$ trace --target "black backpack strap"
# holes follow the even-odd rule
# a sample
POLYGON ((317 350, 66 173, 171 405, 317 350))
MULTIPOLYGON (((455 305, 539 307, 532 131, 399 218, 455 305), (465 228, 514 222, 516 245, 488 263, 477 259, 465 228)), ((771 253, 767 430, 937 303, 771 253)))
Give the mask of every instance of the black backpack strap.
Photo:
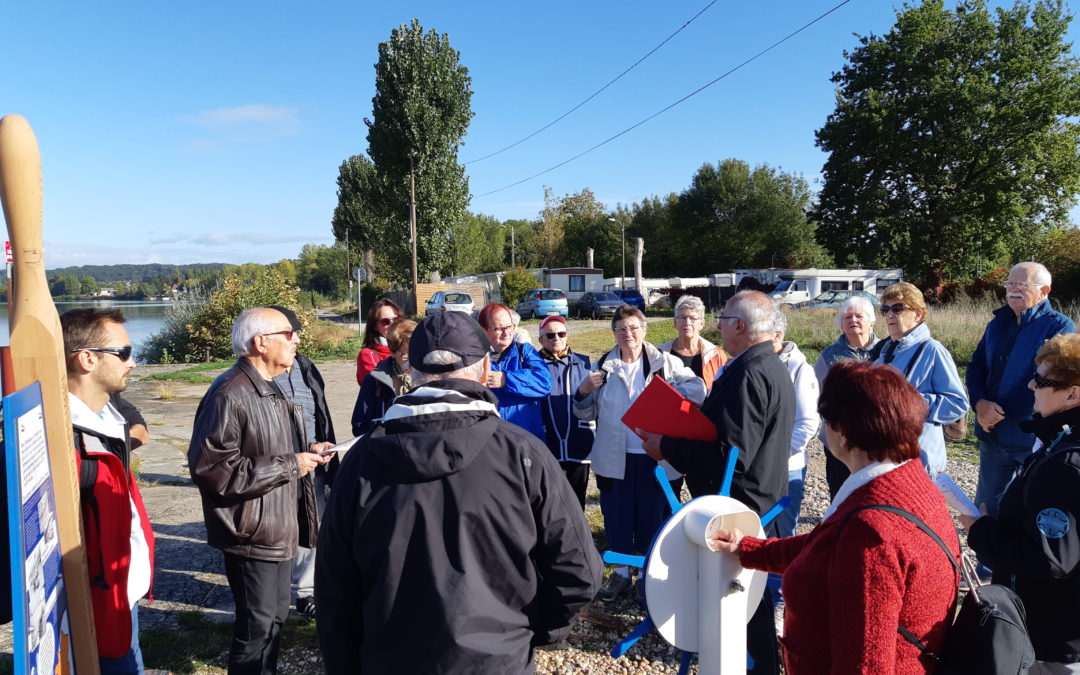
MULTIPOLYGON (((96 483, 99 467, 98 460, 90 458, 86 450, 84 433, 77 427, 73 427, 73 435, 77 451, 80 455, 79 487, 80 491, 80 502, 93 513, 94 524, 98 531, 98 538, 100 542, 101 518, 99 505, 92 489, 96 483)), ((109 588, 104 576, 105 564, 102 550, 99 546, 98 551, 99 573, 91 580, 95 586, 102 588, 109 588)))
MULTIPOLYGON (((869 510, 879 510, 889 512, 902 517, 914 524, 936 542, 946 555, 949 561, 962 576, 963 574, 960 564, 939 535, 923 521, 909 511, 893 505, 881 504, 869 504, 854 508, 844 518, 841 524, 841 529, 845 526, 850 518, 860 511, 869 510)), ((898 624, 897 631, 902 637, 918 649, 922 654, 939 661, 939 656, 928 650, 927 645, 902 625, 898 624)))
POLYGON ((910 375, 912 370, 925 348, 928 341, 924 341, 919 344, 907 366, 904 373, 905 379, 910 379, 910 375))

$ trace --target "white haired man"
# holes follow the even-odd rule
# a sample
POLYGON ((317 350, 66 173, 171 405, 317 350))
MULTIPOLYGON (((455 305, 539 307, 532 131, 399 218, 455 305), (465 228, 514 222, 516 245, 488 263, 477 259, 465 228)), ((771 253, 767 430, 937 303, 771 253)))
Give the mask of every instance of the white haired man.
POLYGON ((228 659, 229 674, 276 674, 281 630, 289 611, 292 561, 301 546, 314 549, 318 525, 314 487, 310 474, 329 458, 309 450, 301 404, 293 403, 272 380, 294 364, 298 335, 287 317, 279 311, 265 306, 244 311, 233 324, 232 343, 237 362, 213 382, 197 408, 188 455, 191 476, 200 491, 209 544, 223 551, 225 572, 236 603, 234 631, 228 659))
POLYGON ((986 504, 988 514, 997 518, 999 502, 1006 486, 1015 472, 1032 453, 1036 436, 1020 429, 1020 422, 1034 413, 1034 393, 1027 385, 1036 371, 1034 357, 1045 341, 1058 334, 1076 331, 1072 320, 1051 308, 1048 298, 1051 291, 1051 275, 1043 265, 1036 262, 1021 262, 1012 268, 1005 284, 1006 305, 996 310, 968 364, 966 384, 976 415, 975 435, 979 440, 980 457, 979 478, 975 501, 978 505, 986 504))
MULTIPOLYGON (((774 351, 775 308, 768 296, 758 291, 741 291, 729 300, 718 319, 723 349, 732 355, 700 409, 717 427, 716 442, 695 441, 662 436, 637 430, 645 439, 646 454, 658 461, 665 459, 677 470, 685 474, 687 486, 695 497, 719 492, 728 454, 732 448, 738 448, 739 453, 730 495, 762 515, 787 494, 789 449, 792 441, 796 407, 794 386, 785 366, 774 351)), ((748 647, 756 665, 749 673, 777 673, 779 669, 770 593, 766 592, 748 627, 748 647)), ((775 520, 769 526, 770 536, 776 536, 775 520)))
POLYGON ((533 647, 560 641, 567 635, 578 612, 592 601, 600 581, 601 564, 578 502, 551 452, 535 435, 498 417, 496 397, 484 385, 490 363, 490 343, 481 326, 461 312, 444 312, 422 320, 411 335, 408 358, 416 388, 398 398, 368 435, 360 439, 343 460, 325 512, 316 559, 317 626, 325 670, 330 674, 365 672, 531 674, 533 647))

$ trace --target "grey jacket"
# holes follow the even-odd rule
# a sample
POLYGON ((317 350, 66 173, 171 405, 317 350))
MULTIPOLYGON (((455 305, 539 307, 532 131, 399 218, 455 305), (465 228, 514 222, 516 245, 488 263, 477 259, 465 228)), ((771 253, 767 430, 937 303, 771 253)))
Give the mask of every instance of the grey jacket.
POLYGON ((240 358, 234 366, 215 379, 197 409, 188 455, 190 473, 200 491, 209 544, 228 553, 269 561, 287 560, 296 556, 298 544, 314 549, 317 531, 314 487, 310 475, 300 479, 296 451, 308 447, 301 406, 290 401, 273 382, 264 379, 247 358, 240 358))

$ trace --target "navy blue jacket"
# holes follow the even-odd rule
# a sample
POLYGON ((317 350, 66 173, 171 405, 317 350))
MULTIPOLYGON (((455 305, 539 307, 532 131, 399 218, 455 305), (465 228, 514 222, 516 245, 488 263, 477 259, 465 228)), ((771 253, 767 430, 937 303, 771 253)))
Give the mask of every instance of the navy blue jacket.
POLYGON ((375 421, 383 416, 397 395, 393 383, 393 374, 398 370, 396 362, 391 357, 381 361, 364 381, 360 388, 354 408, 351 420, 352 433, 356 437, 367 433, 375 426, 375 421))
POLYGON ((542 418, 546 432, 546 444, 558 461, 580 461, 586 459, 591 451, 595 436, 595 422, 576 418, 573 412, 573 397, 581 383, 589 374, 592 365, 588 356, 570 351, 561 358, 542 350, 541 352, 551 377, 550 395, 542 401, 541 408, 542 418))
POLYGON ((1035 444, 1035 436, 1020 429, 1019 423, 1033 414, 1034 394, 1026 386, 1036 371, 1034 360, 1035 354, 1045 341, 1058 334, 1076 331, 1073 321, 1052 309, 1048 299, 1021 313, 1019 325, 1012 309, 1007 306, 995 310, 993 319, 989 322, 968 366, 966 384, 972 407, 982 398, 1001 405, 1006 417, 988 434, 976 423, 975 428, 977 438, 1003 445, 1030 448, 1035 444))

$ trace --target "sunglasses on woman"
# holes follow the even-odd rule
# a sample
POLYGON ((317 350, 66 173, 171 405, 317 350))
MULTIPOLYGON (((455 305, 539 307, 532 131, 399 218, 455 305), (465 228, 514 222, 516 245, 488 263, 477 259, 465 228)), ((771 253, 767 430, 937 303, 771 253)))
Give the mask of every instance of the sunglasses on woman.
POLYGON ((1035 373, 1032 378, 1036 389, 1040 389, 1052 387, 1055 388, 1063 388, 1073 386, 1079 386, 1074 384, 1052 379, 1042 377, 1035 373))
POLYGON ((882 315, 886 315, 891 312, 898 314, 901 312, 910 308, 902 303, 899 303, 891 305, 881 305, 879 309, 882 315))
POLYGON ((397 319, 393 318, 382 318, 378 320, 378 324, 382 326, 389 326, 397 319))

